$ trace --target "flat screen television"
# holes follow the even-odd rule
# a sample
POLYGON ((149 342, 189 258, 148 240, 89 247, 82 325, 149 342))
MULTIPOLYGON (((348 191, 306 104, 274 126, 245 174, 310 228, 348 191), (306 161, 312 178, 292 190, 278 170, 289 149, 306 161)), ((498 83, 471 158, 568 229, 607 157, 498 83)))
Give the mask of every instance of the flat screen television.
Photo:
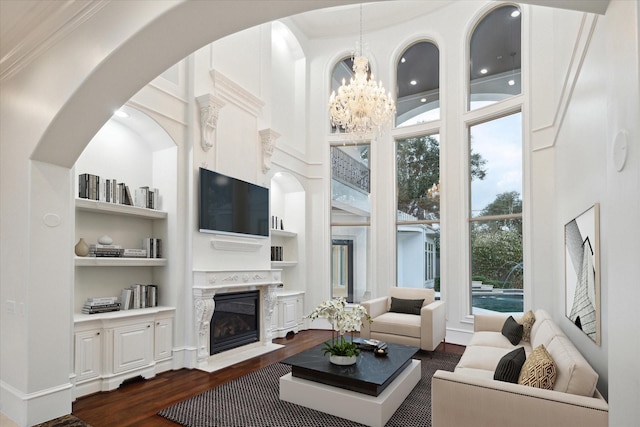
POLYGON ((199 231, 204 232, 265 237, 269 237, 269 189, 200 167, 199 176, 199 231))

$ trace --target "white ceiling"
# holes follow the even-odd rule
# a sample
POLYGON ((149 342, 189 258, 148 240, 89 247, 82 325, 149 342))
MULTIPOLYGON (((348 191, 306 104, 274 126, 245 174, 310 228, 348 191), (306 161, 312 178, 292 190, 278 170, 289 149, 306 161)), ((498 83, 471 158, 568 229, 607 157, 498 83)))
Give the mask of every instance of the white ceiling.
MULTIPOLYGON (((38 0, 0 0, 0 80, 4 79, 44 51, 98 11, 109 2, 101 1, 73 0, 45 1, 38 0)), ((297 15, 291 18, 298 28, 309 38, 322 38, 357 34, 359 27, 359 5, 353 5, 324 9, 297 15)), ((363 10, 363 32, 371 31, 400 23, 424 14, 430 13, 449 4, 455 0, 397 0, 365 3, 363 10)), ((609 0, 525 0, 520 2, 603 14, 606 10, 609 0)))

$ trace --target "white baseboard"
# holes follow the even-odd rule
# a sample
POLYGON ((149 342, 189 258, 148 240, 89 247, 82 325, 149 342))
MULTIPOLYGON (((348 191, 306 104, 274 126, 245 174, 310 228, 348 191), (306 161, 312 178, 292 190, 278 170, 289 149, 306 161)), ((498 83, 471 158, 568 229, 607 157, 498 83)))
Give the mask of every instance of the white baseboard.
POLYGON ((194 346, 187 347, 173 348, 172 355, 173 365, 172 369, 176 370, 184 368, 191 369, 195 369, 197 366, 197 348, 194 346))
POLYGON ((0 381, 0 401, 2 405, 0 409, 7 417, 15 422, 20 426, 29 426, 37 424, 65 415, 70 414, 72 410, 73 386, 70 382, 46 389, 31 393, 24 393, 3 381, 0 381))

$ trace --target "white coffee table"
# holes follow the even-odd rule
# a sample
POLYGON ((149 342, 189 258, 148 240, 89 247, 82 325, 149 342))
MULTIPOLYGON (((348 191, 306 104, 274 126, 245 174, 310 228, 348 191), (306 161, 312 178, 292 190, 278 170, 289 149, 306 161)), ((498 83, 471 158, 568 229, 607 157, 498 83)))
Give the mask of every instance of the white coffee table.
POLYGON ((421 379, 421 361, 412 359, 410 363, 377 397, 328 385, 292 376, 291 372, 280 378, 280 399, 316 410, 370 426, 383 427, 421 379))

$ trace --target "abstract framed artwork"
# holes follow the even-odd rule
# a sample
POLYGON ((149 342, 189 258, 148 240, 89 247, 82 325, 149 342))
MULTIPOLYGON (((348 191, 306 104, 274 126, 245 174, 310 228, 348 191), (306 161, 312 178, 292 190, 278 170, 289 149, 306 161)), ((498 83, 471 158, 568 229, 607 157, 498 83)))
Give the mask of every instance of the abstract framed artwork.
POLYGON ((601 342, 600 295, 599 217, 599 204, 597 203, 566 224, 564 229, 565 245, 565 266, 566 316, 581 330, 599 346, 601 342))

